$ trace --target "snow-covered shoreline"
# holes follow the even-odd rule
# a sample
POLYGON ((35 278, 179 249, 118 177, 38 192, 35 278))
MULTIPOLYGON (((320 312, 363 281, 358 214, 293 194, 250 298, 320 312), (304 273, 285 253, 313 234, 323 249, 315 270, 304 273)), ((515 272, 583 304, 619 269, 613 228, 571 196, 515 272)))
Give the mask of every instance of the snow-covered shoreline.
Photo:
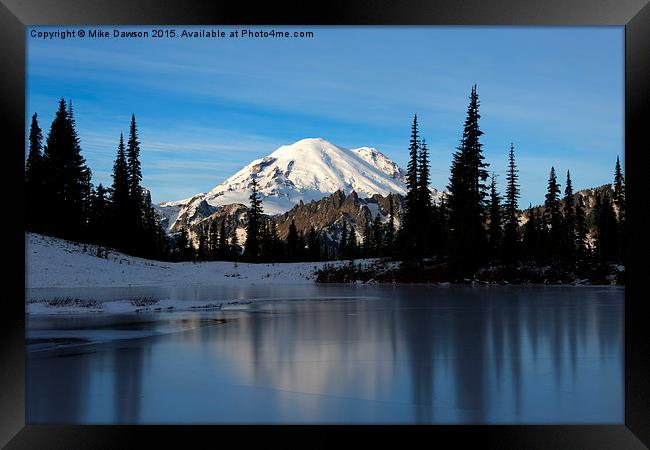
MULTIPOLYGON (((26 233, 26 289, 31 290, 26 297, 26 309, 29 314, 70 314, 105 313, 112 314, 150 312, 235 310, 248 309, 255 299, 233 298, 216 298, 209 301, 199 300, 185 300, 181 302, 167 298, 125 297, 108 301, 96 298, 77 298, 76 294, 70 295, 55 288, 100 288, 215 287, 251 287, 264 285, 308 287, 315 285, 316 271, 327 265, 332 268, 348 265, 349 261, 261 264, 225 262, 166 262, 149 260, 103 249, 99 252, 96 246, 72 242, 32 233, 26 233)), ((372 260, 354 260, 355 265, 370 266, 377 262, 372 260)), ((358 281, 352 284, 374 285, 379 283, 371 279, 367 282, 358 281)), ((449 283, 434 284, 442 288, 454 285, 449 283)), ((614 288, 621 286, 607 286, 614 288)))
POLYGON ((114 287, 207 285, 278 284, 314 284, 314 271, 323 266, 324 262, 287 263, 279 264, 256 264, 225 262, 161 262, 126 255, 117 252, 109 251, 105 258, 97 256, 97 247, 26 232, 26 288, 71 287, 114 287))

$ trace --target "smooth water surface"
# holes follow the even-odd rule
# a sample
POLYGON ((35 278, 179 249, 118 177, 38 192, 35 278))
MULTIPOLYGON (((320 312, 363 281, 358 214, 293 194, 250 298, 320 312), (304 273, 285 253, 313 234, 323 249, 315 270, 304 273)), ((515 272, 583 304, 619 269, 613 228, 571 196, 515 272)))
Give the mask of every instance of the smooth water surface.
POLYGON ((316 285, 279 287, 107 288, 28 290, 28 296, 74 296, 109 299, 148 295, 180 300, 256 300, 238 310, 144 313, 107 316, 100 313, 70 316, 28 316, 27 423, 165 424, 170 423, 554 423, 624 423, 623 289, 606 287, 461 287, 316 285))

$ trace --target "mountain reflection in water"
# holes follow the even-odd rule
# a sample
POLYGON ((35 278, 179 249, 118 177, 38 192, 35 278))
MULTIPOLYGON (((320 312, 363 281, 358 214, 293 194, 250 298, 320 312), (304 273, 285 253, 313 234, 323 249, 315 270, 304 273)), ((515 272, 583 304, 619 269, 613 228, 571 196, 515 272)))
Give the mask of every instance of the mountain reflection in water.
MULTIPOLYGON (((112 318, 90 315, 73 318, 28 316, 28 333, 85 333, 91 341, 97 330, 152 330, 149 336, 80 345, 64 345, 28 352, 27 389, 27 423, 110 423, 123 424, 188 423, 570 423, 623 423, 623 288, 528 287, 318 286, 305 290, 302 299, 253 302, 243 311, 164 312, 112 318)), ((300 298, 297 288, 257 287, 254 293, 242 288, 235 298, 300 298)), ((208 299, 231 294, 198 287, 191 297, 208 299)))

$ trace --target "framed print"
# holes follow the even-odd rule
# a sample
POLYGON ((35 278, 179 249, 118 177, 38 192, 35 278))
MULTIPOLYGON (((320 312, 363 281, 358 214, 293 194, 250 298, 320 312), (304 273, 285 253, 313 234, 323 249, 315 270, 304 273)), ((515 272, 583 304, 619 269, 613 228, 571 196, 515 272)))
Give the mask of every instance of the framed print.
POLYGON ((2 444, 9 448, 131 447, 139 439, 167 444, 203 437, 314 440, 330 446, 352 431, 372 440, 420 438, 499 448, 645 448, 649 443, 648 345, 642 260, 648 222, 643 211, 644 123, 648 107, 649 6, 641 0, 614 5, 605 1, 550 5, 542 11, 529 2, 395 3, 391 2, 328 4, 315 11, 269 5, 256 9, 216 3, 28 2, 2 0, 3 106, 13 182, 7 189, 6 221, 15 226, 6 236, 17 262, 7 265, 12 288, 4 303, 2 444))

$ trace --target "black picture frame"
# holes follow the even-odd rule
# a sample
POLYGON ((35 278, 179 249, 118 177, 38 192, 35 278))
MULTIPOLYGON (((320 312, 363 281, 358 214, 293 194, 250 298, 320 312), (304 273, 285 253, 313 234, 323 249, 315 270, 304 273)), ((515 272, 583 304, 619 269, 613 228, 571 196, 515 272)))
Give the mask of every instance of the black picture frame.
POLYGON ((0 444, 9 449, 34 448, 128 448, 136 445, 136 441, 167 447, 175 443, 189 448, 204 438, 210 447, 223 443, 226 438, 236 438, 240 444, 259 438, 286 446, 328 447, 342 442, 342 433, 358 432, 366 439, 386 443, 388 438, 407 445, 417 439, 432 445, 449 442, 456 448, 471 443, 475 447, 510 449, 536 448, 641 449, 650 446, 650 339, 648 335, 648 300, 643 281, 645 266, 642 262, 649 226, 645 210, 642 155, 650 149, 645 139, 650 98, 650 7, 647 0, 555 0, 544 2, 537 0, 393 1, 386 0, 279 4, 269 2, 256 6, 242 2, 237 3, 189 1, 65 0, 0 0, 1 106, 4 133, 3 157, 7 158, 4 172, 17 178, 6 184, 5 214, 12 226, 5 236, 6 272, 12 284, 2 300, 0 361, 0 444), (628 237, 626 245, 627 271, 625 302, 625 425, 613 426, 380 426, 346 427, 342 426, 256 427, 234 426, 59 426, 25 425, 24 272, 23 184, 25 127, 25 27, 29 25, 168 24, 442 25, 625 25, 625 153, 628 237), (318 434, 300 444, 305 432, 318 434))

